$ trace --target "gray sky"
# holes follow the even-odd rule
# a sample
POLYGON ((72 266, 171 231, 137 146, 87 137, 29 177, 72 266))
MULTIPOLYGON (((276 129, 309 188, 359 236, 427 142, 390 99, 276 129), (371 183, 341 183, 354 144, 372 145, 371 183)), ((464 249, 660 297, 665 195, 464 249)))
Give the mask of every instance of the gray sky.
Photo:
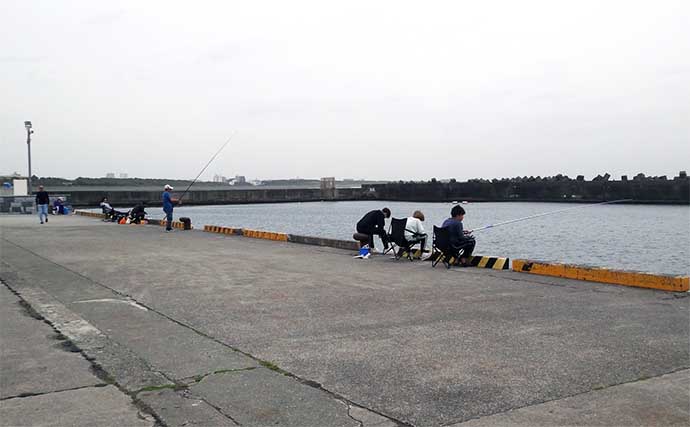
POLYGON ((386 179, 485 178, 531 175, 582 174, 590 178, 599 173, 670 175, 687 168, 690 155, 690 11, 689 1, 589 1, 301 2, 33 1, 0 0, 0 172, 27 171, 24 120, 32 120, 36 131, 32 145, 33 172, 40 176, 104 176, 106 172, 124 172, 136 177, 192 178, 235 129, 238 134, 203 176, 241 174, 253 178, 321 177, 386 179))

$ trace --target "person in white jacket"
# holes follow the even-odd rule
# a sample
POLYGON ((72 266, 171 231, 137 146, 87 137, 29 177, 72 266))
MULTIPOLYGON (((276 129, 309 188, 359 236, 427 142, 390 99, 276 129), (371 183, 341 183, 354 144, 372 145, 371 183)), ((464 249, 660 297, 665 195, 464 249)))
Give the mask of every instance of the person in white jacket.
POLYGON ((405 230, 405 239, 411 243, 420 243, 420 249, 419 256, 421 256, 426 246, 427 235, 422 223, 425 219, 424 214, 418 210, 413 213, 413 215, 407 219, 405 230))

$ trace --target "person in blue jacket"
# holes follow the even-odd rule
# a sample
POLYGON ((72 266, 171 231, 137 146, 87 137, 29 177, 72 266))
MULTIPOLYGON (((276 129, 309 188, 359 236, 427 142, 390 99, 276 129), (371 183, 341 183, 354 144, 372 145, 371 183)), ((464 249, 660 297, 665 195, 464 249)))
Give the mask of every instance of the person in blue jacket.
POLYGON ((460 265, 465 267, 469 265, 469 257, 472 255, 476 242, 470 231, 463 230, 463 221, 466 211, 459 205, 455 205, 451 210, 450 217, 443 222, 442 227, 447 227, 449 230, 450 243, 453 248, 459 252, 462 251, 459 259, 460 265))
POLYGON ((172 198, 171 192, 173 189, 173 187, 167 184, 164 187, 164 191, 162 195, 163 205, 163 209, 166 215, 166 232, 172 231, 173 211, 174 205, 181 202, 177 199, 172 198))

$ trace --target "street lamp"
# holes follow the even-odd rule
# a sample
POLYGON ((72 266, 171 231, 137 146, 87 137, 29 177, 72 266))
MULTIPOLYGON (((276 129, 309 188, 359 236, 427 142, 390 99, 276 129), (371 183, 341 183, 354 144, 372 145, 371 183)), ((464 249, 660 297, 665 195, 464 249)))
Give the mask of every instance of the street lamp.
POLYGON ((33 134, 32 125, 31 121, 26 121, 24 122, 27 133, 27 137, 28 159, 28 194, 31 195, 32 193, 32 186, 31 179, 32 175, 31 168, 31 151, 30 147, 31 139, 31 134, 33 134))

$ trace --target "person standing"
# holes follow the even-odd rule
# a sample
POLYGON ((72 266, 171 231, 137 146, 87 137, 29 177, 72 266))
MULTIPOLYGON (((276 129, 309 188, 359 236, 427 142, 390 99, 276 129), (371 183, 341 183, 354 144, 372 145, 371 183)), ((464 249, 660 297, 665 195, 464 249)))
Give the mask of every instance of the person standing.
POLYGON ((167 184, 164 187, 164 191, 162 196, 163 202, 163 209, 166 215, 166 232, 172 231, 173 212, 173 208, 175 204, 179 204, 179 200, 172 198, 171 192, 173 189, 173 187, 167 184))
POLYGON ((373 253, 374 249, 374 235, 378 235, 382 240, 384 247, 384 251, 388 249, 389 244, 388 240, 388 236, 385 229, 385 219, 391 217, 391 211, 385 207, 380 210, 373 210, 367 213, 357 224, 356 228, 357 232, 369 236, 369 247, 373 253))
POLYGON ((470 235, 470 231, 463 230, 463 221, 466 211, 459 205, 455 205, 451 210, 450 217, 443 222, 442 227, 447 227, 449 230, 450 245, 459 252, 463 251, 459 258, 460 264, 465 267, 469 265, 469 257, 471 256, 476 244, 475 238, 470 235))
POLYGON ((44 222, 44 215, 45 217, 45 222, 48 223, 48 207, 50 202, 48 193, 44 189, 44 185, 39 185, 38 190, 39 190, 36 194, 35 200, 40 221, 42 225, 44 222))

